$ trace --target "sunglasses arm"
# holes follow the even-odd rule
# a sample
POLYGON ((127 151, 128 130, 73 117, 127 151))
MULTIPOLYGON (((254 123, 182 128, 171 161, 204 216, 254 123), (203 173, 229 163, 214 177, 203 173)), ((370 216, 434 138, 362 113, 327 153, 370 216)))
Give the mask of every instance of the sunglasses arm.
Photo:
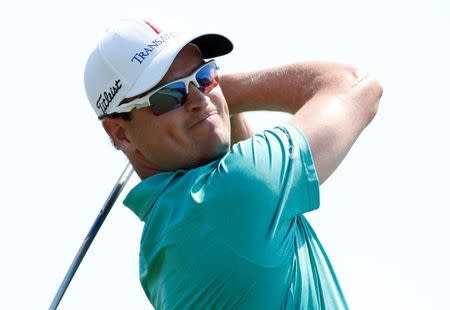
POLYGON ((125 105, 121 105, 116 109, 115 113, 125 113, 129 112, 134 109, 138 109, 150 106, 149 102, 143 98, 138 98, 130 102, 125 105))
POLYGON ((149 101, 146 95, 145 97, 136 99, 133 103, 134 103, 134 107, 137 109, 145 108, 150 106, 149 101))

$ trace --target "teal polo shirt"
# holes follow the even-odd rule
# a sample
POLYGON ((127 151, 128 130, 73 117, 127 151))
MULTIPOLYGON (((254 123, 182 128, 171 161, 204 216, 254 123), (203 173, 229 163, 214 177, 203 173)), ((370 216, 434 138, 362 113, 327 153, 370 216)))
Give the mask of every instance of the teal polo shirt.
POLYGON ((156 309, 348 309, 347 305, 330 263, 316 235, 302 214, 319 207, 319 184, 308 142, 300 130, 294 125, 288 124, 255 135, 251 138, 236 144, 223 157, 204 166, 189 170, 159 173, 144 180, 131 190, 124 202, 145 224, 141 238, 139 262, 141 284, 148 298, 156 309))

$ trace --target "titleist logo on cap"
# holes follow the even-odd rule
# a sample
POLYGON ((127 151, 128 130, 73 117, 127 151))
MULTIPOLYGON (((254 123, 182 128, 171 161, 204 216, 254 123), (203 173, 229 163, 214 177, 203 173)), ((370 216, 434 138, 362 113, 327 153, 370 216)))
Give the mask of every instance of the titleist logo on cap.
POLYGON ((100 94, 100 95, 96 103, 97 108, 102 110, 102 112, 106 114, 107 109, 114 98, 120 89, 121 89, 122 85, 120 80, 116 80, 114 85, 107 90, 100 94))
POLYGON ((176 37, 176 32, 170 32, 166 34, 164 34, 155 39, 150 43, 145 46, 140 52, 135 53, 135 55, 131 58, 131 62, 137 62, 141 65, 144 60, 148 56, 156 49, 165 42, 172 38, 176 37))

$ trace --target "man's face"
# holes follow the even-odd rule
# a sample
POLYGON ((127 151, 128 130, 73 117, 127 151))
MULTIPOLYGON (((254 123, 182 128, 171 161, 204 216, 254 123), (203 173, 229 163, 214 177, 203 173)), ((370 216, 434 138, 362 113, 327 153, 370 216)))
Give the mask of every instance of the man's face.
MULTIPOLYGON (((220 86, 215 87, 209 94, 204 94, 191 83, 189 87, 189 92, 183 106, 157 116, 153 114, 150 108, 135 109, 131 111, 131 119, 127 125, 127 130, 134 149, 133 156, 137 156, 153 169, 157 170, 168 171, 193 168, 214 160, 228 151, 230 146, 230 124, 228 107, 220 86)), ((191 44, 182 49, 172 64, 169 70, 158 86, 187 76, 197 69, 204 61, 198 48, 191 44)))

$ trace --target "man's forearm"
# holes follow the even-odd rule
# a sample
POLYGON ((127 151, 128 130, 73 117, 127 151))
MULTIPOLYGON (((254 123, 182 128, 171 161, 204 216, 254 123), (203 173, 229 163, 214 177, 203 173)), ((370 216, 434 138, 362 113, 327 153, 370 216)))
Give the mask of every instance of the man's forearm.
POLYGON ((310 99, 318 93, 338 93, 350 88, 358 78, 358 74, 356 70, 350 66, 332 63, 318 62, 302 62, 254 72, 226 74, 220 77, 221 81, 221 86, 228 104, 231 114, 248 111, 263 110, 272 110, 288 112, 293 114, 297 111, 310 99))

